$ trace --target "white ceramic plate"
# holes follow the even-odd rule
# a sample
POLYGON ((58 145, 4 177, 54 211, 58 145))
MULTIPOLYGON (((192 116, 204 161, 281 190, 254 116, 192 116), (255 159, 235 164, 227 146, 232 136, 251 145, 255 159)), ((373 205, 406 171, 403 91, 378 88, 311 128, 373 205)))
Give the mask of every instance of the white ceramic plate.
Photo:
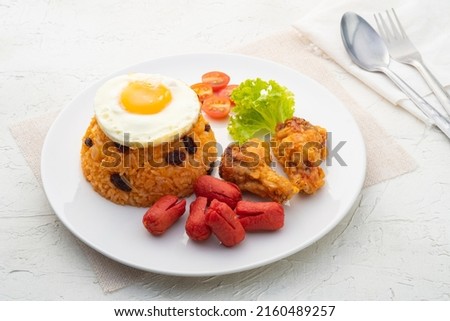
MULTIPOLYGON (((261 266, 278 260, 305 248, 322 237, 341 221, 351 207, 359 193, 365 176, 366 157, 362 136, 353 118, 339 100, 318 83, 287 67, 268 61, 246 56, 221 54, 190 54, 156 59, 125 68, 94 84, 73 100, 60 114, 49 131, 43 147, 41 169, 44 188, 51 205, 59 218, 69 230, 85 243, 99 252, 119 262, 140 269, 170 275, 195 276, 217 275, 241 271, 261 266), (273 79, 290 89, 296 95, 296 115, 322 126, 332 133, 332 147, 343 141, 347 142, 338 152, 348 166, 341 166, 334 158, 331 165, 323 165, 326 172, 326 185, 316 194, 308 197, 295 196, 285 208, 285 227, 277 232, 247 234, 245 241, 233 248, 222 247, 214 237, 203 243, 191 242, 183 230, 187 213, 162 237, 154 237, 147 232, 141 222, 145 209, 117 205, 104 199, 95 192, 83 177, 80 166, 80 155, 81 139, 93 114, 93 98, 97 89, 106 79, 119 74, 130 72, 159 73, 183 80, 189 84, 198 83, 203 72, 221 69, 230 75, 233 83, 239 83, 245 79, 259 77, 266 80, 273 79)), ((226 123, 210 121, 219 144, 226 146, 230 140, 226 128, 226 123)))

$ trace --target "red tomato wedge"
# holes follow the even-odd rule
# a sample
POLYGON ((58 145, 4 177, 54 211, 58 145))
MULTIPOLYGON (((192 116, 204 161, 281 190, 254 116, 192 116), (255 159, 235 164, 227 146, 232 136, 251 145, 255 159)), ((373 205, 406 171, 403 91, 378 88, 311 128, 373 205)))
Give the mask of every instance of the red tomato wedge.
POLYGON ((213 89, 211 85, 212 84, 204 83, 196 83, 191 86, 191 90, 192 88, 196 93, 200 101, 202 102, 208 97, 213 95, 213 89))
POLYGON ((231 98, 232 91, 238 87, 240 85, 233 84, 226 86, 224 89, 220 90, 217 94, 219 96, 221 96, 229 98, 231 102, 231 106, 234 107, 235 105, 235 104, 231 98))
POLYGON ((231 102, 229 98, 225 97, 216 96, 212 96, 205 99, 202 105, 202 109, 206 114, 212 118, 219 119, 221 119, 227 117, 230 111, 231 107, 231 102))
POLYGON ((222 72, 218 71, 212 71, 202 75, 202 82, 205 83, 211 84, 213 91, 217 92, 218 91, 226 87, 230 81, 230 77, 226 74, 222 72))

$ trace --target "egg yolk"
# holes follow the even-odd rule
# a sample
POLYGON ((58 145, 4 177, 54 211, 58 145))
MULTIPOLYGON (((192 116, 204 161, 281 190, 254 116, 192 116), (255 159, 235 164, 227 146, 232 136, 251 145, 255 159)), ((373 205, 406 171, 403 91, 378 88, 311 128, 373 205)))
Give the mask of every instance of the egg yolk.
POLYGON ((133 82, 130 82, 122 91, 120 99, 122 105, 124 109, 132 113, 143 114, 156 114, 166 107, 172 99, 171 93, 169 89, 161 84, 155 85, 141 81, 137 81, 133 82))

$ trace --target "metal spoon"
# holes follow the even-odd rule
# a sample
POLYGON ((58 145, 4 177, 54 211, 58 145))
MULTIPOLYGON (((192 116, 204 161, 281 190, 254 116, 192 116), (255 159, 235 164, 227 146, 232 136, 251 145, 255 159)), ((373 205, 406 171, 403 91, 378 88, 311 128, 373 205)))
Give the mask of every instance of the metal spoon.
POLYGON ((352 12, 346 12, 341 19, 341 34, 344 45, 353 62, 361 68, 371 72, 382 72, 392 80, 417 106, 426 116, 430 118, 437 127, 450 139, 450 122, 442 114, 427 103, 424 99, 389 68, 390 58, 387 47, 375 30, 370 26, 368 22, 358 15, 352 12))

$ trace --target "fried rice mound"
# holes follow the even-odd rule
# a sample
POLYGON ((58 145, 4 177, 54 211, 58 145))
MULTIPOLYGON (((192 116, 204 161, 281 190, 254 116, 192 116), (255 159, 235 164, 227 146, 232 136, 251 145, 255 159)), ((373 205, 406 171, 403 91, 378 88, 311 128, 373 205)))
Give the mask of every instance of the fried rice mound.
POLYGON ((216 140, 213 131, 201 114, 189 132, 171 142, 164 143, 157 146, 129 147, 114 142, 106 136, 99 126, 94 116, 82 140, 81 155, 81 165, 83 174, 95 191, 107 199, 117 204, 141 207, 149 207, 161 197, 169 194, 184 197, 193 194, 193 185, 197 178, 203 175, 211 173, 217 156, 216 140))

